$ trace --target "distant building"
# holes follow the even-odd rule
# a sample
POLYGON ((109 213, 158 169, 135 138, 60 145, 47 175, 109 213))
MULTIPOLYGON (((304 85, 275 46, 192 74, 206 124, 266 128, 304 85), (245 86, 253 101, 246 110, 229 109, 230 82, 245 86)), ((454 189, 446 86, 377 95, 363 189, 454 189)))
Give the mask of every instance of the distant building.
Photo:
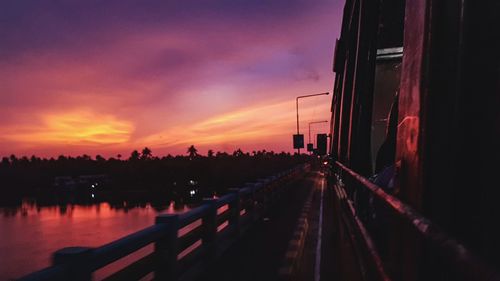
POLYGON ((110 180, 108 176, 104 174, 98 174, 94 175, 90 175, 70 176, 55 176, 53 186, 61 189, 65 190, 86 189, 84 188, 92 189, 96 189, 110 182, 110 180))
POLYGON ((75 190, 77 187, 77 183, 73 177, 69 176, 56 176, 54 179, 53 187, 68 190, 75 190))

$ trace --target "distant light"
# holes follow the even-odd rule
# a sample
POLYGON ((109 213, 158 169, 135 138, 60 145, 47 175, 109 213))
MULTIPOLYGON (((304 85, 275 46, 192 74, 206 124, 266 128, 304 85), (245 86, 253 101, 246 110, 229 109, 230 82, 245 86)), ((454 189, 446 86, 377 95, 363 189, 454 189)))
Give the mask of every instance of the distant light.
POLYGON ((191 185, 195 185, 196 182, 194 180, 190 180, 189 182, 191 185))
POLYGON ((329 163, 326 161, 322 163, 325 165, 327 165, 329 163))
POLYGON ((93 189, 95 187, 93 183, 91 186, 93 189))
POLYGON ((90 197, 95 198, 95 195, 93 194, 90 195, 92 196, 90 197))
POLYGON ((190 195, 193 196, 197 193, 196 192, 195 190, 190 190, 190 195))

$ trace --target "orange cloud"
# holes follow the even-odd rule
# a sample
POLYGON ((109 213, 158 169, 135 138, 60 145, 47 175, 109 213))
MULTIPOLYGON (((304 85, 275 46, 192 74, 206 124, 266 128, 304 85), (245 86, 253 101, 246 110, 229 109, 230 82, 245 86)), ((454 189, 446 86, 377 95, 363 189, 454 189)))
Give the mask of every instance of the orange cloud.
MULTIPOLYGON (((295 100, 287 100, 264 105, 260 104, 213 116, 203 121, 192 124, 183 124, 149 136, 138 140, 138 143, 146 144, 156 148, 183 148, 191 144, 203 147, 212 146, 225 146, 233 144, 239 147, 243 147, 256 142, 275 142, 286 143, 295 131, 295 100)), ((317 109, 309 106, 301 109, 301 113, 305 116, 310 116, 317 109)), ((326 105, 320 114, 328 117, 328 108, 326 105)), ((301 131, 304 132, 304 126, 301 131)))
MULTIPOLYGON (((37 19, 20 15, 9 17, 0 61, 0 154, 32 154, 52 156, 62 154, 98 154, 112 156, 148 146, 158 155, 184 153, 188 145, 194 144, 200 149, 218 149, 227 151, 240 147, 245 150, 270 149, 291 150, 291 136, 295 131, 295 96, 332 89, 331 64, 331 50, 338 26, 331 25, 332 20, 342 15, 341 3, 331 1, 315 5, 285 1, 271 5, 255 4, 210 6, 202 5, 151 5, 142 10, 133 5, 89 6, 84 9, 78 5, 65 7, 65 12, 72 11, 79 15, 69 21, 65 13, 54 12, 61 7, 46 5, 18 8, 11 11, 37 15, 37 19), (106 9, 117 14, 111 20, 106 9), (79 21, 91 17, 92 21, 79 21), (33 21, 37 31, 33 34, 33 21)), ((329 118, 329 100, 314 100, 319 110, 310 110, 306 101, 301 101, 301 133, 307 132, 307 121, 329 118)))
POLYGON ((3 139, 20 143, 42 145, 46 144, 51 145, 63 144, 70 145, 87 145, 118 144, 127 142, 130 138, 131 133, 135 127, 128 121, 118 120, 115 116, 108 114, 100 114, 87 109, 79 109, 71 111, 59 113, 42 114, 40 117, 40 125, 35 125, 15 126, 2 129, 3 139))

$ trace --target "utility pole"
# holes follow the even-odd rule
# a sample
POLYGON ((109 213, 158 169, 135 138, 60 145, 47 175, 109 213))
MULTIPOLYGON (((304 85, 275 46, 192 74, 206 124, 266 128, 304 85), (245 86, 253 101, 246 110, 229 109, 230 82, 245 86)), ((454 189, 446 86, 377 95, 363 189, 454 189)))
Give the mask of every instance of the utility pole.
POLYGON ((308 140, 309 138, 309 143, 311 143, 311 124, 325 123, 329 123, 328 122, 327 120, 322 120, 324 121, 319 121, 309 122, 309 133, 308 140))
MULTIPOLYGON (((297 135, 299 135, 299 118, 298 107, 298 103, 299 99, 304 98, 306 98, 316 96, 325 95, 329 95, 329 92, 324 92, 326 93, 313 94, 309 95, 305 95, 296 97, 296 113, 297 121, 296 119, 297 125, 297 135)), ((298 152, 299 156, 300 154, 300 148, 297 148, 298 152)))

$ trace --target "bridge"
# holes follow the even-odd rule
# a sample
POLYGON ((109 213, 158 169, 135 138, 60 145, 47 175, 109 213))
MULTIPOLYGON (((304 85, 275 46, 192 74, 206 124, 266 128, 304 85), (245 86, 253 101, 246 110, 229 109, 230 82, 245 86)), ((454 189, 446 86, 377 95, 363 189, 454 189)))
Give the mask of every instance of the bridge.
POLYGON ((298 274, 305 276, 319 276, 319 267, 310 262, 313 256, 318 262, 322 256, 315 251, 321 251, 320 242, 314 242, 316 236, 321 237, 322 214, 318 208, 319 200, 323 200, 325 181, 324 175, 316 171, 312 172, 310 164, 303 164, 292 169, 244 185, 217 199, 205 199, 201 206, 179 215, 159 215, 154 225, 97 248, 78 246, 63 248, 52 254, 53 265, 24 277, 19 280, 92 280, 94 272, 152 245, 152 250, 133 261, 121 269, 106 276, 103 280, 138 280, 142 279, 169 280, 195 280, 201 277, 212 276, 210 280, 275 280, 279 278, 286 280, 298 274))
POLYGON ((19 280, 92 280, 96 272, 124 259, 128 260, 127 264, 105 276, 104 280, 350 280, 358 281, 373 280, 499 280, 500 250, 498 220, 500 216, 498 180, 498 147, 500 142, 499 119, 499 40, 493 40, 500 7, 497 0, 473 1, 441 1, 433 0, 395 1, 346 0, 341 33, 336 45, 333 69, 336 75, 331 106, 330 136, 326 165, 314 161, 244 185, 219 198, 206 199, 201 206, 183 214, 158 216, 154 225, 97 248, 73 247, 61 249, 53 254, 53 265, 19 280))
POLYGON ((52 254, 53 265, 23 277, 18 280, 93 280, 93 273, 152 245, 149 252, 143 253, 117 271, 109 273, 103 280, 331 280, 346 280, 346 275, 351 280, 394 280, 389 272, 391 268, 385 264, 366 225, 363 221, 360 210, 354 205, 356 192, 367 191, 382 201, 390 210, 414 229, 421 239, 427 240, 435 249, 436 253, 444 256, 450 274, 460 274, 464 280, 500 280, 496 271, 479 262, 465 247, 444 233, 430 221, 410 207, 341 163, 334 161, 326 168, 308 163, 263 179, 248 183, 219 198, 205 199, 201 206, 179 215, 159 215, 154 225, 102 246, 94 248, 84 247, 70 247, 61 249, 52 254))

